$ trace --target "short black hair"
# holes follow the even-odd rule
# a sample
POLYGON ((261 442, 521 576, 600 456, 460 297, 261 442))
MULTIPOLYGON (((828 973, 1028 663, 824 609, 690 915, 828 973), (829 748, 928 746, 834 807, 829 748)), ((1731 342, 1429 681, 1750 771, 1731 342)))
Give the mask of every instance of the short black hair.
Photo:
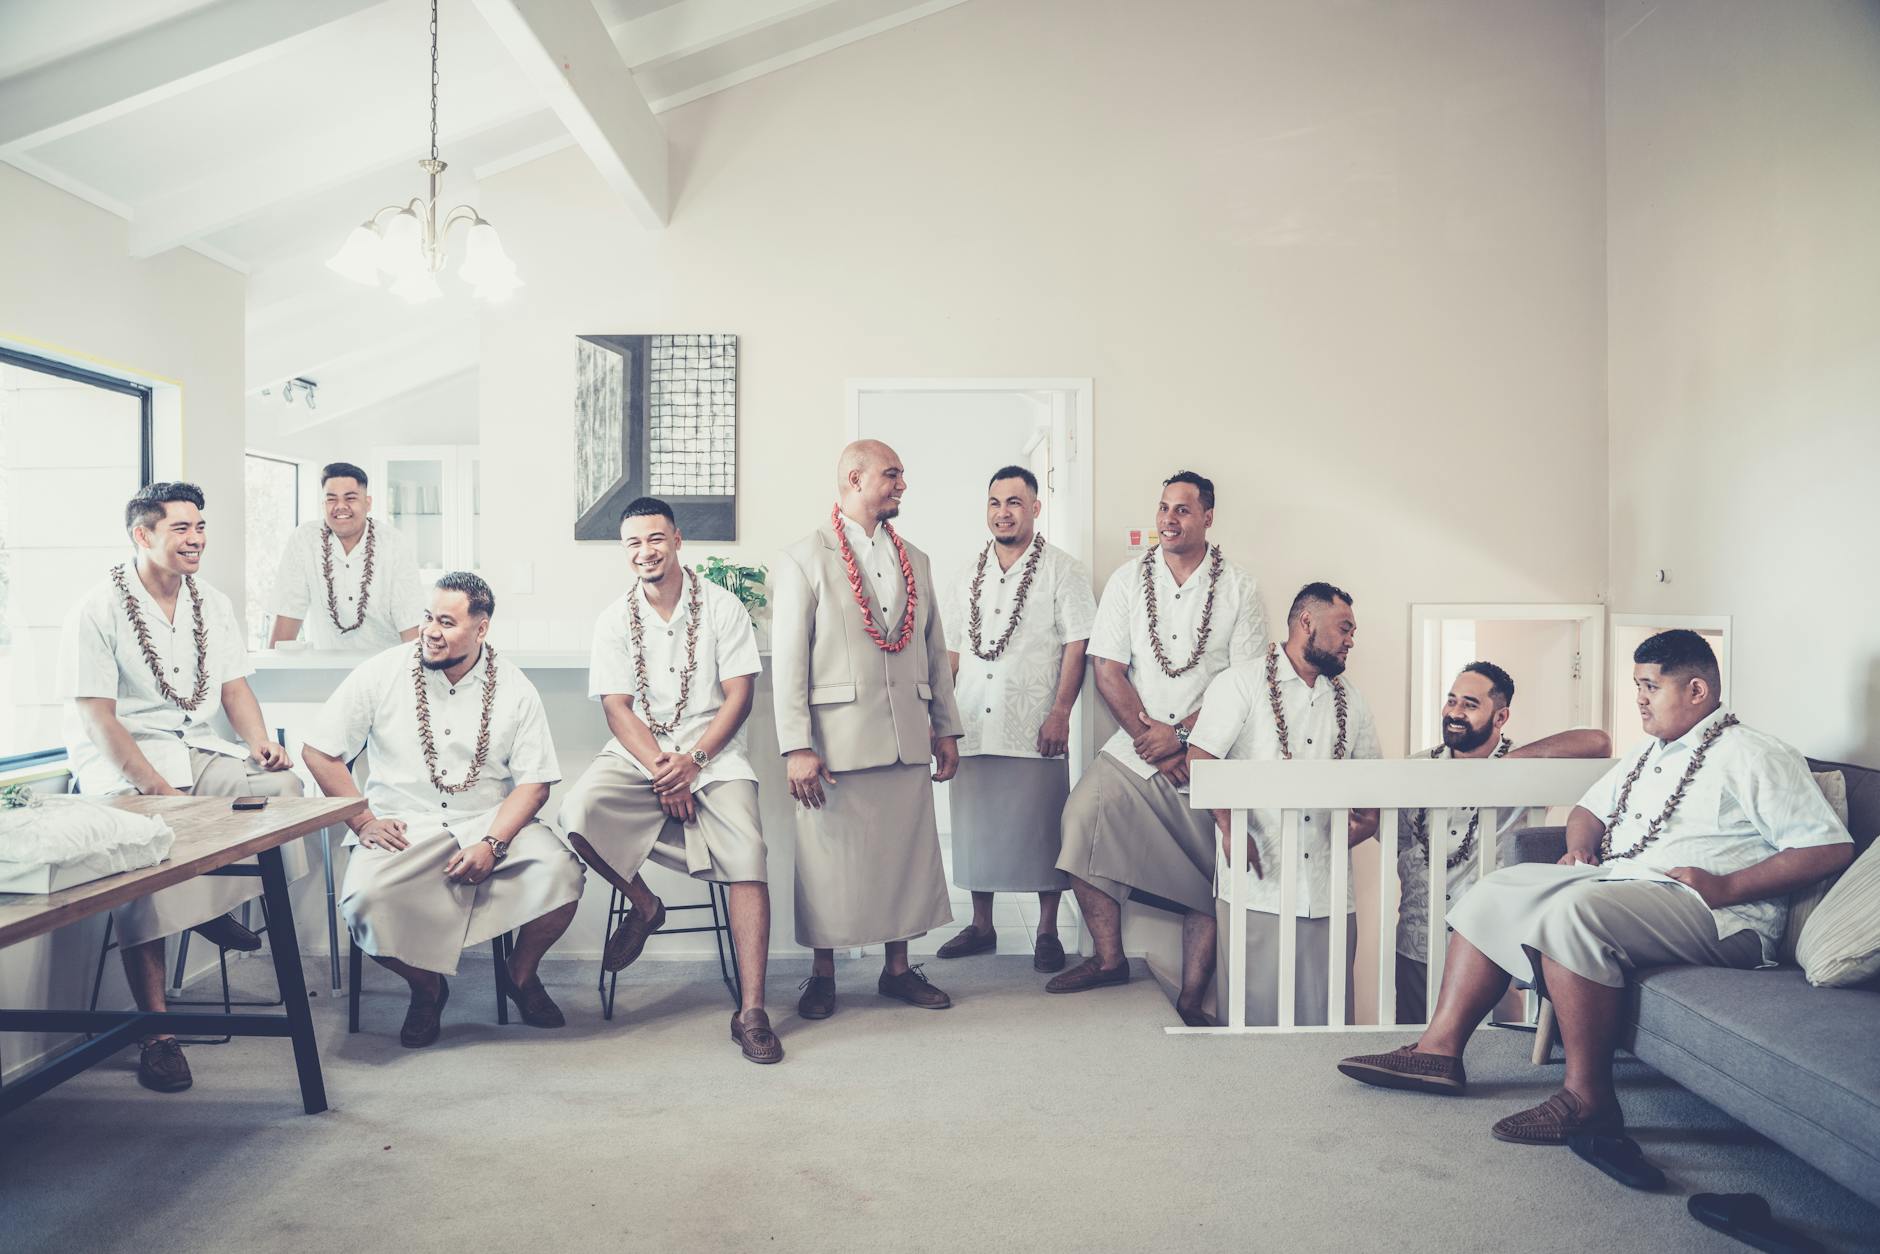
POLYGON ((632 501, 623 509, 617 526, 624 525, 626 520, 633 517, 650 516, 663 516, 676 527, 677 521, 672 509, 666 502, 658 498, 643 496, 632 501))
POLYGON ((1036 477, 1029 469, 1015 465, 1008 465, 998 470, 993 474, 988 482, 988 488, 992 484, 1004 479, 1015 478, 1022 480, 1030 489, 1035 496, 1038 492, 1039 486, 1036 477))
POLYGON ((1698 632, 1687 629, 1671 629, 1649 637, 1638 646, 1633 655, 1634 664, 1659 666, 1666 676, 1682 677, 1694 674, 1706 680, 1715 695, 1720 695, 1721 682, 1720 669, 1714 651, 1708 641, 1698 632))
POLYGON ((485 580, 472 572, 454 571, 445 574, 436 581, 435 587, 441 590, 461 592, 467 597, 469 612, 486 618, 492 617, 495 606, 495 600, 493 592, 485 580))
POLYGON ((368 477, 365 471, 354 464, 343 462, 334 462, 324 466, 319 477, 322 488, 332 478, 344 477, 354 479, 362 490, 369 486, 368 477))
POLYGON ((1515 691, 1514 681, 1504 669, 1491 662, 1478 660, 1470 663, 1463 668, 1462 673, 1471 673, 1483 676, 1490 684, 1491 695, 1501 707, 1505 707, 1511 704, 1515 691))
POLYGON ((163 481, 147 484, 126 503, 125 524, 127 532, 139 526, 152 529, 165 517, 168 502, 190 503, 200 510, 205 507, 205 497, 200 487, 192 483, 163 481))
POLYGON ((1213 481, 1193 471, 1181 470, 1162 482, 1165 487, 1179 483, 1191 485, 1197 489, 1202 507, 1207 510, 1213 510, 1215 503, 1215 490, 1213 481))
POLYGON ((1306 608, 1313 604, 1332 604, 1341 601, 1349 605, 1355 605, 1354 599, 1342 589, 1328 582, 1316 581, 1304 585, 1295 596, 1288 611, 1287 621, 1289 625, 1296 623, 1306 608))

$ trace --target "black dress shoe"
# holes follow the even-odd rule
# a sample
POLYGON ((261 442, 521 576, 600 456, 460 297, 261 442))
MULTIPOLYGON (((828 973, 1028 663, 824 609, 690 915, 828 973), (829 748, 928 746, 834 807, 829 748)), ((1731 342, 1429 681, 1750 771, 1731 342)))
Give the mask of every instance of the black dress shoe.
POLYGON ((997 946, 997 931, 990 927, 982 931, 975 926, 969 925, 939 948, 936 955, 939 959, 948 960, 995 951, 997 946))
POLYGON ((1033 965, 1035 970, 1042 973, 1054 973, 1062 970, 1066 963, 1066 953, 1059 938, 1055 934, 1041 933, 1035 943, 1033 965))
POLYGON ((137 1077, 140 1084, 151 1090, 164 1093, 184 1091, 192 1086, 193 1079, 179 1043, 172 1037, 145 1042, 141 1049, 137 1077))
POLYGON ((812 1020, 826 1019, 836 1012, 835 985, 834 978, 812 975, 799 986, 804 990, 798 1005, 798 1013, 801 1018, 812 1020))
POLYGON ((920 1008, 940 1010, 951 1006, 950 997, 931 983, 917 965, 897 974, 882 973, 878 980, 878 992, 883 996, 899 1000, 920 1008))
POLYGON ((231 914, 225 914, 196 926, 192 930, 207 940, 223 949, 245 952, 253 952, 262 949, 262 941, 259 935, 242 924, 231 914))
POLYGON ((505 967, 498 966, 498 977, 504 995, 513 1002, 526 1025, 539 1028, 560 1028, 565 1026, 565 1017, 547 992, 538 975, 532 975, 527 982, 517 985, 505 967))
POLYGON ((449 996, 449 981, 440 974, 438 995, 433 999, 421 999, 414 991, 400 1035, 400 1044, 407 1048, 422 1048, 434 1043, 441 1031, 441 1015, 449 996))

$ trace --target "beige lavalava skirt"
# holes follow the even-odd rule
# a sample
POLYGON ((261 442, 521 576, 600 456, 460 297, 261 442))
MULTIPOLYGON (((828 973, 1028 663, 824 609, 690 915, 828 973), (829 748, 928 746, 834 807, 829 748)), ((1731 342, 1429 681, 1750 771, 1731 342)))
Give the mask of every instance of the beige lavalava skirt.
POLYGON ((825 804, 819 809, 798 804, 796 811, 795 908, 797 943, 810 948, 845 948, 910 939, 953 920, 937 832, 931 776, 926 764, 896 764, 841 773, 824 786, 825 804))

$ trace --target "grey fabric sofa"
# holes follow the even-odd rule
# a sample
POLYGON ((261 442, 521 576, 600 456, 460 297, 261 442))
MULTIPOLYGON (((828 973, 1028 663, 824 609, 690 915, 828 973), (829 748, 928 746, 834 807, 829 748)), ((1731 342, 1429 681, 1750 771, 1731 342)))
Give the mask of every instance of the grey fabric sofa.
MULTIPOLYGON (((1796 966, 1750 971, 1660 966, 1639 972, 1630 992, 1626 1047, 1643 1062, 1794 1153, 1859 1194, 1880 1205, 1880 985, 1846 989, 1814 988, 1796 966)), ((1816 771, 1842 771, 1847 782, 1850 831, 1863 852, 1880 832, 1880 771, 1839 763, 1810 761, 1816 771)), ((1562 828, 1541 828, 1519 834, 1518 847, 1521 861, 1556 860, 1565 851, 1562 828)))

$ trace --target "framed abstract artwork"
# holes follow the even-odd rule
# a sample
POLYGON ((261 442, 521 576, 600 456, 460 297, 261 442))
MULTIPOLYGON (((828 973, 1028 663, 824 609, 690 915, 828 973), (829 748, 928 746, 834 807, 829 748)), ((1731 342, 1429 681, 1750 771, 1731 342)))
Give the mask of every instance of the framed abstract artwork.
POLYGON ((691 541, 736 540, 737 336, 728 334, 682 334, 678 335, 589 335, 577 336, 575 406, 575 540, 616 540, 620 511, 637 496, 656 496, 672 506, 680 532, 691 541))

